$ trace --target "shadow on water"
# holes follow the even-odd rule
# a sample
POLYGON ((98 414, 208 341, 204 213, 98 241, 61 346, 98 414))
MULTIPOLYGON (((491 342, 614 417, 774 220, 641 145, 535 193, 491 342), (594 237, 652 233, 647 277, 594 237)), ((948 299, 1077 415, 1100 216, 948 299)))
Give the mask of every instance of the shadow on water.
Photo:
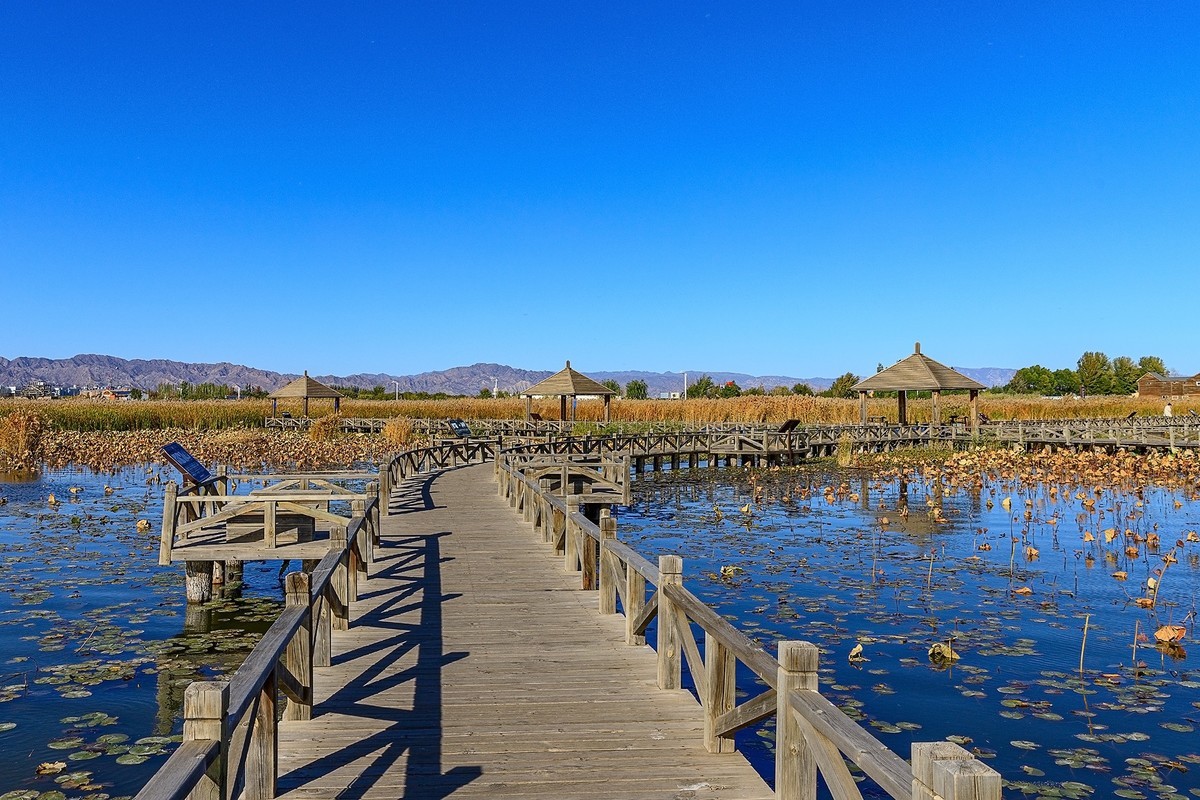
MULTIPOLYGON (((389 636, 339 656, 335 664, 363 663, 362 670, 315 710, 313 714, 334 713, 360 720, 363 732, 385 727, 279 778, 280 791, 295 790, 360 759, 369 758, 339 798, 363 798, 373 791, 387 773, 404 761, 405 798, 428 800, 446 797, 483 774, 480 766, 460 766, 442 771, 442 673, 444 666, 467 656, 465 652, 444 652, 442 604, 460 595, 442 593, 440 538, 449 534, 442 532, 384 541, 375 561, 374 578, 400 583, 403 587, 363 597, 388 597, 355 624, 393 632, 389 636), (403 689, 410 683, 402 697, 412 696, 411 708, 396 708, 383 696, 403 689)), ((396 493, 402 508, 433 508, 427 480, 410 495, 396 493)))

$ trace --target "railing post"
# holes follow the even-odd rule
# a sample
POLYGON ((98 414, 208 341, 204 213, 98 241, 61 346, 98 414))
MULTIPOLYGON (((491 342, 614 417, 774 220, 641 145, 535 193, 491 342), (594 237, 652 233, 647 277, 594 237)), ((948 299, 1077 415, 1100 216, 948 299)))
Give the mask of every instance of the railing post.
POLYGON ((580 511, 580 497, 576 495, 567 495, 566 500, 567 508, 564 521, 564 570, 568 572, 579 572, 580 562, 579 543, 575 529, 575 524, 572 520, 572 516, 580 511))
POLYGON ((178 489, 176 482, 171 480, 164 486, 164 499, 159 559, 159 566, 169 566, 171 562, 171 555, 173 547, 173 542, 177 525, 176 501, 178 489))
POLYGON ((302 572, 294 572, 286 576, 286 607, 301 606, 308 611, 300 627, 287 645, 283 659, 284 667, 292 677, 298 689, 298 697, 290 697, 284 712, 284 720, 307 720, 311 718, 313 677, 313 603, 310 591, 310 574, 302 572))
POLYGON ((581 574, 581 589, 588 591, 594 591, 598 589, 598 573, 600 542, 593 538, 580 526, 579 531, 579 551, 581 574))
POLYGON ((551 492, 551 479, 542 477, 539 481, 540 523, 537 529, 541 536, 543 542, 550 541, 552 537, 553 519, 553 508, 546 499, 551 492))
POLYGON ((1002 783, 1000 774, 976 759, 966 750, 951 742, 912 743, 912 765, 913 775, 912 800, 996 800, 1001 799, 1002 783))
POLYGON ((730 736, 719 736, 716 731, 716 720, 723 714, 733 709, 736 703, 736 660, 732 652, 712 634, 706 631, 704 656, 705 692, 702 702, 705 714, 705 749, 711 753, 731 753, 736 751, 734 739, 730 736))
POLYGON ((610 509, 606 508, 600 511, 599 525, 600 529, 598 586, 599 590, 598 609, 600 614, 609 615, 616 614, 617 588, 614 578, 619 571, 616 561, 609 551, 609 544, 616 541, 616 519, 612 517, 610 509))
POLYGON ((184 741, 212 740, 219 743, 220 750, 216 759, 205 775, 188 796, 188 800, 224 800, 226 781, 226 761, 228 742, 227 733, 225 729, 228 710, 228 683, 224 681, 212 682, 193 682, 184 689, 184 724, 183 733, 184 741))
POLYGON ((359 542, 358 551, 358 556, 356 564, 358 573, 366 580, 368 572, 368 565, 373 561, 372 544, 372 538, 366 508, 366 501, 361 499, 351 500, 351 517, 363 517, 363 522, 359 525, 357 537, 359 542))
POLYGON ((791 692, 805 690, 815 692, 818 688, 818 674, 819 652, 816 645, 802 641, 784 641, 779 644, 777 683, 776 797, 780 800, 816 800, 817 772, 814 756, 804 736, 804 731, 799 720, 792 713, 788 699, 791 692))
POLYGON ((631 566, 627 566, 625 576, 626 586, 625 597, 626 645, 645 645, 645 635, 635 633, 634 624, 646 605, 646 580, 644 576, 631 566))
POLYGON ((680 634, 675 622, 673 605, 667 595, 666 588, 673 585, 678 586, 682 585, 682 575, 683 561, 680 556, 659 556, 660 581, 658 591, 657 642, 657 684, 660 689, 681 689, 681 649, 680 634))
POLYGON ((244 800, 270 800, 275 797, 276 784, 278 773, 278 723, 276 713, 278 682, 278 673, 273 669, 267 676, 260 690, 254 717, 251 723, 247 745, 244 773, 245 777, 243 795, 244 800))
POLYGON ((329 585, 333 595, 332 600, 332 628, 338 630, 349 630, 350 603, 348 558, 346 554, 347 534, 346 528, 342 526, 334 526, 330 532, 330 550, 342 554, 332 573, 329 585))

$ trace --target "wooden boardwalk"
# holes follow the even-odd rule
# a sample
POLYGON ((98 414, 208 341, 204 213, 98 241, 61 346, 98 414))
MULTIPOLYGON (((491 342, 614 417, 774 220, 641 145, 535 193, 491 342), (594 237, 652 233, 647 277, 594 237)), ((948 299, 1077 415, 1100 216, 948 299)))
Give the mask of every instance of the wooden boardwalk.
POLYGON ((279 796, 287 798, 434 798, 452 797, 607 798, 774 798, 773 793, 739 753, 712 755, 703 748, 703 713, 689 692, 656 689, 656 659, 649 646, 626 646, 624 617, 598 615, 596 593, 579 591, 579 581, 494 490, 491 463, 419 476, 396 485, 369 581, 360 584, 351 629, 333 637, 333 666, 317 671, 313 720, 281 723, 279 734, 279 796))

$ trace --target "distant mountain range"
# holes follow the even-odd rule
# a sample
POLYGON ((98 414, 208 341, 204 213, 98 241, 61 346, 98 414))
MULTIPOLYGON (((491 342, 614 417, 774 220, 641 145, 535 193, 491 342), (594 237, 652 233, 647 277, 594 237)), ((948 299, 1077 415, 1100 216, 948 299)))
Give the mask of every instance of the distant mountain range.
MULTIPOLYGON (((246 387, 258 386, 271 391, 299 376, 228 363, 203 364, 157 359, 150 360, 124 359, 112 356, 84 354, 65 359, 22 357, 11 359, 0 358, 0 385, 21 387, 38 380, 57 386, 124 386, 151 389, 163 383, 212 383, 246 387)), ((393 392, 398 381, 400 391, 473 395, 485 388, 517 393, 550 375, 551 371, 527 370, 493 363, 480 363, 413 375, 370 374, 362 373, 342 376, 311 375, 317 380, 330 385, 366 388, 381 386, 393 392)), ((696 370, 687 372, 689 384, 706 374, 719 384, 734 380, 742 389, 761 386, 767 389, 804 383, 818 391, 828 388, 833 379, 824 377, 756 376, 742 373, 696 370)), ((615 380, 622 386, 634 379, 645 381, 651 396, 683 390, 684 373, 663 373, 640 371, 588 371, 588 375, 599 381, 615 380)), ((1002 368, 955 368, 987 386, 1003 385, 1011 379, 1015 370, 1002 368)))

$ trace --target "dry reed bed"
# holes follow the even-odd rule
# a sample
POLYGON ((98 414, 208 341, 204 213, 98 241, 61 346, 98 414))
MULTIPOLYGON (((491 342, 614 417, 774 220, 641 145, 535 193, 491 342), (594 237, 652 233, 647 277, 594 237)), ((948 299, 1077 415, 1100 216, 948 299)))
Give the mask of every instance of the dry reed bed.
MULTIPOLYGON (((0 400, 0 417, 17 410, 34 409, 52 428, 81 431, 130 431, 164 429, 212 430, 261 427, 272 409, 268 400, 218 401, 145 401, 117 402, 72 398, 36 401, 20 399, 0 400)), ((617 400, 612 404, 613 421, 675 423, 687 426, 712 422, 777 423, 796 418, 806 424, 855 423, 859 418, 858 400, 794 396, 753 396, 727 399, 659 400, 617 400)), ((979 408, 992 419, 1037 419, 1116 418, 1129 414, 1152 415, 1162 413, 1162 399, 1119 396, 1056 400, 1031 396, 982 395, 979 408)), ((342 401, 342 416, 370 418, 479 419, 523 419, 525 402, 518 398, 454 398, 442 400, 342 401)), ((932 401, 927 399, 911 399, 908 405, 910 422, 926 422, 932 420, 932 401)), ((946 395, 941 401, 942 418, 969 412, 966 395, 946 395)), ((868 401, 868 414, 896 420, 896 399, 874 398, 868 401)), ((577 420, 601 421, 604 408, 599 401, 579 401, 576 410, 577 420)), ((533 409, 547 419, 557 419, 559 409, 557 399, 535 400, 533 409)), ((312 401, 309 416, 324 417, 333 413, 330 401, 312 401)), ((281 402, 278 409, 298 416, 303 412, 300 401, 281 402)), ((1179 402, 1176 413, 1186 413, 1186 402, 1179 402)))

